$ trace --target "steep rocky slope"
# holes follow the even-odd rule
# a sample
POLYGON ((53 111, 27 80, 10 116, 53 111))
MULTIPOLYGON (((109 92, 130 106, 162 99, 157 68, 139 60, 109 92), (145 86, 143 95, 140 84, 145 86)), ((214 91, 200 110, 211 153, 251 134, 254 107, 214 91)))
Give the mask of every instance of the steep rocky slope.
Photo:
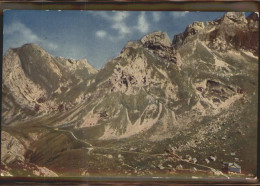
MULTIPOLYGON (((230 153, 236 152, 245 174, 256 174, 256 143, 258 79, 258 27, 259 17, 255 12, 246 18, 243 13, 227 13, 222 18, 208 22, 196 22, 188 26, 184 32, 175 36, 172 42, 165 32, 156 32, 150 33, 137 41, 129 41, 117 57, 108 62, 103 69, 96 71, 85 61, 60 58, 51 56, 37 45, 31 44, 15 49, 9 49, 4 58, 3 68, 2 113, 3 131, 8 138, 1 140, 6 145, 12 137, 15 145, 13 149, 5 145, 4 153, 8 148, 9 159, 2 155, 1 161, 8 167, 12 158, 41 167, 45 167, 61 175, 94 175, 98 174, 115 175, 145 175, 170 174, 157 169, 156 166, 162 167, 168 165, 177 166, 181 158, 175 161, 163 158, 152 154, 161 154, 170 146, 176 148, 176 152, 183 156, 189 154, 196 157, 200 164, 205 164, 205 158, 213 154, 218 157, 218 161, 211 163, 212 168, 220 170, 222 165, 221 161, 235 161, 230 153), (18 156, 14 155, 19 149, 24 149, 18 156)), ((186 162, 185 165, 188 170, 194 166, 186 162)))
POLYGON ((2 123, 7 124, 20 119, 28 119, 28 116, 32 116, 54 112, 61 111, 65 109, 69 109, 84 99, 84 87, 90 80, 93 75, 97 72, 94 68, 90 66, 86 60, 79 60, 67 59, 59 57, 53 57, 36 44, 26 44, 20 48, 8 50, 3 60, 3 79, 2 86, 3 84, 2 97, 3 104, 2 113, 2 123), (74 89, 79 91, 72 93, 74 89), (78 86, 82 88, 82 90, 78 88, 78 86))
MULTIPOLYGON (((247 25, 247 21, 244 16, 237 13, 228 13, 220 19, 213 22, 214 27, 208 23, 206 27, 203 23, 196 23, 189 25, 183 34, 185 36, 181 45, 174 44, 172 45, 166 33, 160 32, 150 33, 139 41, 129 42, 117 57, 108 63, 104 68, 99 71, 93 84, 87 90, 89 96, 87 101, 80 106, 80 109, 69 114, 71 119, 66 118, 62 125, 73 125, 81 128, 86 127, 98 133, 94 138, 104 139, 123 138, 147 131, 158 125, 161 126, 160 130, 155 130, 151 134, 151 138, 160 139, 167 137, 171 137, 173 131, 179 128, 184 128, 190 125, 195 121, 200 121, 205 116, 215 116, 228 110, 231 105, 237 101, 246 100, 256 93, 257 79, 257 56, 255 56, 256 51, 251 48, 245 50, 243 45, 239 49, 234 42, 227 41, 227 37, 216 35, 215 39, 227 46, 224 51, 219 48, 215 48, 212 46, 215 41, 204 40, 210 37, 215 30, 219 30, 220 35, 223 35, 223 26, 232 14, 234 18, 228 20, 234 22, 237 32, 241 31, 246 32, 245 27, 239 25, 243 24, 247 25), (236 22, 241 19, 245 22, 236 22), (202 28, 201 32, 197 27, 202 28), (198 31, 191 31, 194 29, 198 31)), ((177 36, 172 43, 178 43, 177 36)), ((250 33, 248 37, 253 37, 250 33)))

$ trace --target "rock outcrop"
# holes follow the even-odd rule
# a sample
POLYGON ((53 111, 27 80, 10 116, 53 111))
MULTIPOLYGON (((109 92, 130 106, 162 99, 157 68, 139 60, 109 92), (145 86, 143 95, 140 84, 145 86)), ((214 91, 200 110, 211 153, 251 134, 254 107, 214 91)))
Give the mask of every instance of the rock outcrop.
POLYGON ((146 48, 147 48, 155 54, 159 56, 159 57, 168 61, 176 64, 177 62, 175 55, 175 52, 171 44, 170 40, 168 36, 165 32, 153 32, 145 36, 141 39, 141 41, 146 48))
POLYGON ((195 35, 200 31, 204 29, 205 27, 203 22, 195 22, 193 23, 187 27, 183 33, 176 35, 175 35, 172 43, 174 47, 174 48, 178 49, 177 48, 181 46, 186 42, 188 42, 185 40, 189 38, 188 37, 195 35))
POLYGON ((155 47, 157 46, 159 48, 161 46, 171 47, 171 43, 169 38, 167 34, 164 32, 152 32, 145 36, 141 39, 141 42, 149 48, 149 46, 151 47, 155 47))
POLYGON ((40 176, 55 177, 59 176, 56 173, 45 167, 41 167, 29 162, 28 161, 25 156, 27 150, 27 146, 24 141, 21 141, 16 138, 8 133, 4 131, 2 131, 1 136, 1 176, 16 176, 15 173, 19 172, 20 175, 27 176, 40 176))
POLYGON ((201 41, 205 42, 207 46, 215 50, 224 51, 234 49, 238 50, 243 49, 252 51, 254 55, 257 55, 258 49, 258 14, 253 13, 246 18, 244 13, 238 12, 227 12, 222 18, 212 21, 206 22, 206 25, 202 22, 195 22, 187 27, 185 31, 182 33, 174 36, 173 43, 174 48, 176 49, 193 40, 196 38, 201 41))

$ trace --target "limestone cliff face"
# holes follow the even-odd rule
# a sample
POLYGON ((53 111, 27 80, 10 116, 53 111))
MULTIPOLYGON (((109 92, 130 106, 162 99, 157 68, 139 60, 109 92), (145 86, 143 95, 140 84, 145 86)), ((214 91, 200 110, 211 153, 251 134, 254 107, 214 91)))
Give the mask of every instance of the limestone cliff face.
POLYGON ((216 49, 220 51, 225 51, 233 49, 239 50, 240 49, 244 49, 249 50, 253 52, 253 54, 257 55, 258 49, 258 15, 255 13, 253 13, 246 18, 244 13, 238 12, 229 12, 219 19, 212 21, 206 22, 206 25, 202 22, 195 22, 187 27, 185 31, 178 35, 174 36, 173 43, 174 47, 178 48, 182 46, 186 43, 193 40, 196 38, 201 41, 205 42, 207 46, 215 50, 216 49))
POLYGON ((176 35, 175 35, 172 43, 175 48, 177 48, 181 46, 186 42, 187 42, 189 38, 195 35, 200 31, 204 31, 203 30, 205 27, 203 22, 195 22, 193 23, 187 27, 183 33, 176 35))
POLYGON ((72 88, 86 80, 97 72, 94 68, 90 66, 86 60, 77 60, 54 57, 49 54, 39 46, 35 44, 27 44, 19 48, 8 50, 3 59, 3 91, 2 89, 4 103, 2 111, 2 118, 3 124, 8 123, 16 118, 25 119, 27 115, 42 114, 52 112, 56 112, 65 109, 65 106, 70 107, 77 102, 77 99, 84 94, 79 92, 79 93, 75 95, 70 94, 72 88), (70 99, 64 99, 69 93, 70 99), (60 102, 61 96, 63 100, 60 102))
POLYGON ((167 34, 164 32, 153 32, 145 36, 141 39, 141 42, 145 45, 149 46, 150 44, 151 48, 153 46, 159 46, 157 47, 162 46, 171 47, 171 43, 169 38, 167 34))
POLYGON ((21 173, 21 175, 26 176, 42 176, 53 177, 57 177, 58 175, 54 172, 45 167, 41 167, 34 164, 28 162, 25 155, 27 151, 28 147, 28 142, 27 145, 25 141, 21 141, 8 133, 4 131, 1 134, 1 176, 17 176, 12 174, 12 170, 21 173))
POLYGON ((176 57, 174 56, 175 52, 173 47, 168 36, 165 32, 153 32, 145 36, 141 39, 141 41, 145 48, 147 48, 154 53, 163 59, 168 60, 168 61, 176 64, 176 57))

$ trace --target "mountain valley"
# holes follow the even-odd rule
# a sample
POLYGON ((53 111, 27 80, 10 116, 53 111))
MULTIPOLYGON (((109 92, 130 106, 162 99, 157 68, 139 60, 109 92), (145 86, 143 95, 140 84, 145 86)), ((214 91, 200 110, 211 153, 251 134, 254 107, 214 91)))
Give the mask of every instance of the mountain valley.
POLYGON ((92 67, 86 59, 78 60, 52 56, 37 44, 26 44, 19 48, 9 49, 3 58, 2 99, 1 172, 1 176, 45 176, 49 177, 66 176, 91 176, 121 176, 125 177, 144 176, 159 176, 175 178, 209 177, 213 178, 256 177, 257 147, 258 83, 259 18, 257 13, 253 13, 247 17, 242 13, 229 12, 217 20, 206 22, 195 22, 187 27, 183 33, 174 36, 172 42, 165 32, 157 31, 148 34, 138 41, 129 41, 118 55, 99 70, 92 67), (241 173, 228 174, 223 171, 223 162, 236 162, 241 168, 241 173))

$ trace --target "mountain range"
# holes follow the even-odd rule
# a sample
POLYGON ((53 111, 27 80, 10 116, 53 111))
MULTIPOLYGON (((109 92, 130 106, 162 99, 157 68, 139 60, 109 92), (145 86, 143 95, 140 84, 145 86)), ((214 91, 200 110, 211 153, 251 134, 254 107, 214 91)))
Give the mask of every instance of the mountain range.
POLYGON ((253 13, 247 17, 241 12, 228 12, 221 18, 207 22, 195 22, 187 27, 183 33, 176 35, 171 41, 166 33, 159 31, 150 33, 137 41, 129 41, 118 55, 99 70, 94 69, 86 59, 78 60, 52 56, 37 44, 25 44, 19 48, 9 49, 3 57, 2 96, 1 174, 17 176, 118 176, 145 176, 164 175, 179 176, 184 174, 182 170, 193 170, 192 174, 205 174, 212 177, 225 176, 221 171, 223 161, 231 162, 236 161, 242 168, 243 176, 254 176, 256 171, 257 114, 258 96, 258 77, 259 17, 257 13, 253 13), (169 156, 169 148, 174 150, 178 158, 169 156), (211 156, 217 157, 217 161, 209 162, 204 160, 211 156), (196 158, 196 163, 191 164, 188 157, 196 158))

